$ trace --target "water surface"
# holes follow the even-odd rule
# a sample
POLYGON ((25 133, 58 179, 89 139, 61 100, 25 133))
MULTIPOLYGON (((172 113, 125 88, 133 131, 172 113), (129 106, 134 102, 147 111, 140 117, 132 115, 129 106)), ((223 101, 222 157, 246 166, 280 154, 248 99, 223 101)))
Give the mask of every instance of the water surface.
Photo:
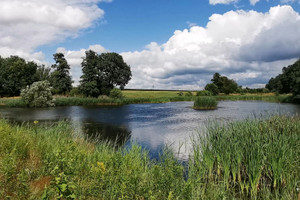
POLYGON ((77 133, 91 137, 96 137, 100 134, 102 138, 114 141, 116 140, 121 144, 124 140, 126 145, 130 145, 132 142, 136 142, 149 150, 151 156, 156 157, 165 145, 170 146, 181 160, 187 159, 190 146, 188 145, 191 136, 196 133, 204 130, 209 121, 213 121, 226 122, 240 120, 247 118, 260 117, 266 117, 274 115, 291 115, 300 114, 300 105, 272 103, 257 101, 220 101, 218 105, 218 109, 210 111, 201 111, 192 109, 193 102, 176 102, 157 104, 134 104, 115 107, 85 106, 58 107, 48 108, 8 108, 0 107, 0 116, 15 122, 30 122, 37 120, 43 123, 51 124, 63 119, 69 120, 74 127, 77 133))

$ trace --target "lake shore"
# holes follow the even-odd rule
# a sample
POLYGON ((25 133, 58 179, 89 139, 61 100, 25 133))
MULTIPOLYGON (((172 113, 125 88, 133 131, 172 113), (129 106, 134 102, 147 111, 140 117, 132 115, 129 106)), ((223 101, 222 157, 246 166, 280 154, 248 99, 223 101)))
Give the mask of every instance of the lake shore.
MULTIPOLYGON (((107 98, 92 98, 84 97, 58 96, 54 96, 56 106, 79 106, 88 105, 111 106, 116 106, 130 104, 157 103, 162 103, 182 101, 194 101, 196 98, 196 92, 190 93, 194 96, 186 96, 187 93, 183 93, 182 96, 178 96, 179 91, 138 91, 124 90, 123 92, 124 98, 119 99, 107 98)), ((291 103, 291 95, 281 95, 277 96, 272 93, 261 93, 257 94, 239 94, 223 95, 213 96, 218 100, 230 100, 235 101, 239 100, 252 101, 262 101, 284 103, 291 103)), ((26 106, 20 97, 14 97, 12 98, 0 98, 0 106, 15 107, 24 107, 26 106)))
POLYGON ((247 120, 231 123, 226 126, 217 125, 210 127, 204 137, 200 134, 195 136, 193 144, 193 151, 188 162, 184 165, 177 161, 173 153, 166 149, 158 160, 151 160, 147 150, 142 149, 139 145, 133 145, 129 148, 115 148, 111 143, 105 142, 87 141, 74 135, 74 130, 65 122, 61 122, 57 125, 45 128, 40 126, 38 120, 30 125, 17 126, 10 124, 4 120, 0 120, 0 196, 15 199, 36 199, 45 198, 54 199, 58 198, 111 199, 216 199, 220 197, 231 199, 297 199, 296 184, 300 177, 299 143, 300 139, 300 117, 274 117, 264 120, 247 120))

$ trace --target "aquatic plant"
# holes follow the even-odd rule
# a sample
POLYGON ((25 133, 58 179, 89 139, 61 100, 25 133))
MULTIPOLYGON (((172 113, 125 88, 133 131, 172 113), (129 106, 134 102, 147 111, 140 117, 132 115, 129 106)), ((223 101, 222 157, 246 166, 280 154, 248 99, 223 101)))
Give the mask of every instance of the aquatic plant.
POLYGON ((216 109, 217 107, 218 102, 217 101, 214 97, 204 96, 200 97, 199 97, 194 101, 194 105, 193 108, 197 110, 203 110, 216 109))

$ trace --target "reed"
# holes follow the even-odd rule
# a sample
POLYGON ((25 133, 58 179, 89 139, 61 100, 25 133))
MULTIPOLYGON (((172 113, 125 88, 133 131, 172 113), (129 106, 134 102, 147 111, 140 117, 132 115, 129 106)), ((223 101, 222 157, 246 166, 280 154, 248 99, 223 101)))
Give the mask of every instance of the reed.
POLYGON ((158 160, 151 160, 148 151, 135 144, 125 148, 118 148, 112 143, 106 141, 86 140, 82 137, 74 134, 74 130, 64 121, 50 127, 43 127, 37 122, 20 126, 10 124, 4 120, 0 120, 0 196, 4 199, 221 199, 297 199, 296 185, 300 178, 300 150, 299 146, 300 136, 300 117, 273 117, 266 120, 249 120, 221 125, 210 126, 207 132, 199 134, 193 141, 193 151, 190 156, 189 162, 184 165, 176 160, 171 150, 166 149, 158 160))
POLYGON ((217 101, 214 97, 204 96, 200 97, 198 97, 195 99, 193 108, 197 110, 209 110, 216 109, 217 107, 218 102, 217 101))

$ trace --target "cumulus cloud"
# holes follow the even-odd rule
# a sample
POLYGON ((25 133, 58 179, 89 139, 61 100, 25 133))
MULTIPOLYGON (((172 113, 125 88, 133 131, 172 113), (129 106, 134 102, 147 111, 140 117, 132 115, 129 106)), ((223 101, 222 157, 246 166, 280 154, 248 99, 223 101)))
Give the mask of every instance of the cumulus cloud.
POLYGON ((215 14, 210 17, 206 27, 194 26, 189 29, 175 31, 173 36, 165 43, 161 45, 153 42, 147 46, 145 50, 133 52, 126 52, 122 53, 125 61, 131 65, 133 73, 133 77, 128 86, 134 88, 152 88, 195 89, 202 88, 211 78, 213 73, 218 72, 233 78, 237 80, 239 84, 246 86, 264 85, 268 81, 270 77, 280 73, 282 67, 292 63, 300 56, 300 18, 299 13, 295 12, 291 6, 278 6, 272 8, 266 13, 261 13, 254 11, 231 11, 221 15, 215 14))
MULTIPOLYGON (((96 3, 106 0, 72 0, 67 1, 61 0, 0 0, 0 55, 5 56, 14 55, 18 55, 28 59, 30 58, 43 59, 43 53, 39 52, 34 52, 37 47, 54 42, 62 41, 68 37, 76 37, 79 31, 91 27, 95 21, 102 18, 105 12, 97 6, 96 3)), ((110 3, 110 0, 105 1, 110 3)))

